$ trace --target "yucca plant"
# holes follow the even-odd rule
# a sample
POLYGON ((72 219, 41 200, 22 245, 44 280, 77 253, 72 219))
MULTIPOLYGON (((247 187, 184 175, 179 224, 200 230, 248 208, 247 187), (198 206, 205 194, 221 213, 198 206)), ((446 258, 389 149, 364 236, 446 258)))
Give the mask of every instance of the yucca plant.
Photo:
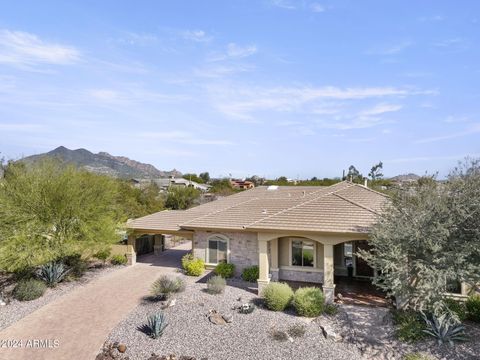
POLYGON ((462 324, 455 321, 449 313, 445 313, 437 317, 438 316, 433 315, 429 318, 423 312, 422 315, 427 327, 428 328, 422 331, 435 338, 439 345, 447 343, 451 346, 453 346, 455 341, 462 341, 466 340, 464 332, 465 328, 462 324))
POLYGON ((147 320, 147 325, 149 336, 155 339, 156 339, 162 336, 165 329, 168 325, 168 323, 165 315, 162 311, 157 313, 149 316, 147 320))
POLYGON ((62 262, 51 262, 41 266, 40 267, 37 272, 37 276, 47 284, 48 286, 52 287, 56 285, 57 283, 61 282, 70 271, 70 269, 67 269, 62 262))

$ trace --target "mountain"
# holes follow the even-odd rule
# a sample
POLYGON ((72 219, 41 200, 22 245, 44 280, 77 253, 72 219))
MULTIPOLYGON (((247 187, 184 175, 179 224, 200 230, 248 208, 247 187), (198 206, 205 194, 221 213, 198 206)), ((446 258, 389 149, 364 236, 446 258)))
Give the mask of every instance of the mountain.
POLYGON ((421 178, 420 177, 419 175, 411 173, 408 174, 398 175, 389 179, 392 181, 395 182, 412 182, 416 181, 421 178))
POLYGON ((115 177, 126 178, 158 178, 174 176, 179 178, 182 174, 174 169, 171 171, 163 171, 159 170, 152 165, 143 163, 121 156, 113 156, 106 152, 102 152, 95 154, 85 149, 81 149, 71 150, 63 146, 61 146, 47 153, 33 155, 20 160, 26 163, 33 163, 45 158, 55 158, 69 164, 73 164, 79 167, 82 167, 89 171, 97 173, 110 175, 115 177))

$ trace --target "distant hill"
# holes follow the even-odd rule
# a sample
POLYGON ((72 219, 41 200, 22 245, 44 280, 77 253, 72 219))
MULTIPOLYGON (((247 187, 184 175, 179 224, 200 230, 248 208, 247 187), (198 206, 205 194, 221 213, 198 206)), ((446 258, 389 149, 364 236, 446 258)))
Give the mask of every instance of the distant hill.
POLYGON ((399 175, 398 175, 389 179, 390 180, 394 182, 412 182, 416 181, 421 178, 420 176, 412 173, 407 174, 399 175))
POLYGON ((113 156, 106 152, 102 152, 95 154, 85 149, 81 149, 71 150, 63 146, 61 146, 51 151, 46 153, 29 156, 19 160, 29 164, 45 158, 55 158, 69 164, 73 164, 79 167, 82 167, 89 171, 121 178, 158 178, 174 176, 179 178, 182 174, 176 170, 168 171, 163 171, 159 170, 152 165, 143 163, 121 156, 113 156))

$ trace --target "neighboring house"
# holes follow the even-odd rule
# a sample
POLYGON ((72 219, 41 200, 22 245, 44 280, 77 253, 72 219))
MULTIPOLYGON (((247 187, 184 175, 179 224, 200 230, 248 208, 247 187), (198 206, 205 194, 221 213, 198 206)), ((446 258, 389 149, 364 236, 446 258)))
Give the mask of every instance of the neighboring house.
POLYGON ((255 184, 253 182, 245 180, 230 180, 230 182, 233 188, 245 190, 254 188, 255 186, 255 184))
MULTIPOLYGON (((347 276, 349 265, 353 271, 353 276, 366 278, 374 276, 374 271, 366 262, 355 256, 355 250, 368 247, 367 240, 369 230, 388 198, 384 195, 360 185, 347 182, 342 182, 328 187, 278 186, 260 187, 229 196, 188 210, 163 211, 128 222, 127 227, 132 233, 129 237, 129 244, 134 246, 136 237, 146 234, 154 235, 172 234, 191 239, 194 256, 204 259, 207 264, 213 266, 224 260, 234 264, 238 275, 246 266, 259 265, 259 290, 271 281, 282 280, 301 281, 321 284, 328 300, 332 302, 334 294, 334 275, 347 276)), ((161 237, 155 236, 155 243, 161 244, 161 237)), ((131 262, 135 263, 135 253, 131 262)))
POLYGON ((207 192, 210 188, 210 185, 202 184, 182 178, 169 177, 171 178, 144 179, 130 179, 134 185, 139 187, 147 185, 149 183, 153 182, 162 190, 168 190, 168 188, 172 186, 187 187, 192 187, 199 190, 203 192, 207 192))

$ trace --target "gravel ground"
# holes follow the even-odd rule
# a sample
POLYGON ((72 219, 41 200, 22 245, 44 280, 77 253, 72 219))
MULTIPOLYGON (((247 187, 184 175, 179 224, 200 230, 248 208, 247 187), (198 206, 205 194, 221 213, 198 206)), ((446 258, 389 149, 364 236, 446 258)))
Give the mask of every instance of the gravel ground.
POLYGON ((5 306, 0 306, 0 331, 41 307, 53 301, 67 293, 78 286, 83 286, 94 279, 111 272, 119 268, 118 266, 106 266, 108 267, 91 268, 79 279, 75 281, 62 282, 54 288, 48 288, 43 296, 37 299, 30 301, 19 301, 12 298, 10 302, 5 306))
POLYGON ((318 324, 308 319, 298 317, 290 313, 273 312, 259 307, 251 314, 240 314, 231 308, 251 300, 255 301, 258 297, 246 288, 247 283, 236 281, 230 282, 231 286, 227 286, 224 295, 211 295, 205 292, 206 285, 202 283, 195 283, 193 278, 187 278, 189 283, 185 292, 177 295, 175 305, 165 310, 169 324, 161 338, 153 340, 136 328, 146 323, 147 316, 160 310, 162 304, 145 301, 130 313, 125 320, 118 324, 108 337, 108 341, 127 344, 127 354, 131 360, 145 360, 153 353, 159 355, 194 356, 198 359, 283 359, 344 359, 353 360, 361 358, 359 349, 351 344, 337 343, 325 339, 318 324), (280 342, 272 338, 272 331, 286 331, 291 325, 303 323, 307 330, 305 336, 291 341, 280 342), (224 325, 213 325, 206 316, 212 308, 223 314, 233 314, 233 323, 224 325))

